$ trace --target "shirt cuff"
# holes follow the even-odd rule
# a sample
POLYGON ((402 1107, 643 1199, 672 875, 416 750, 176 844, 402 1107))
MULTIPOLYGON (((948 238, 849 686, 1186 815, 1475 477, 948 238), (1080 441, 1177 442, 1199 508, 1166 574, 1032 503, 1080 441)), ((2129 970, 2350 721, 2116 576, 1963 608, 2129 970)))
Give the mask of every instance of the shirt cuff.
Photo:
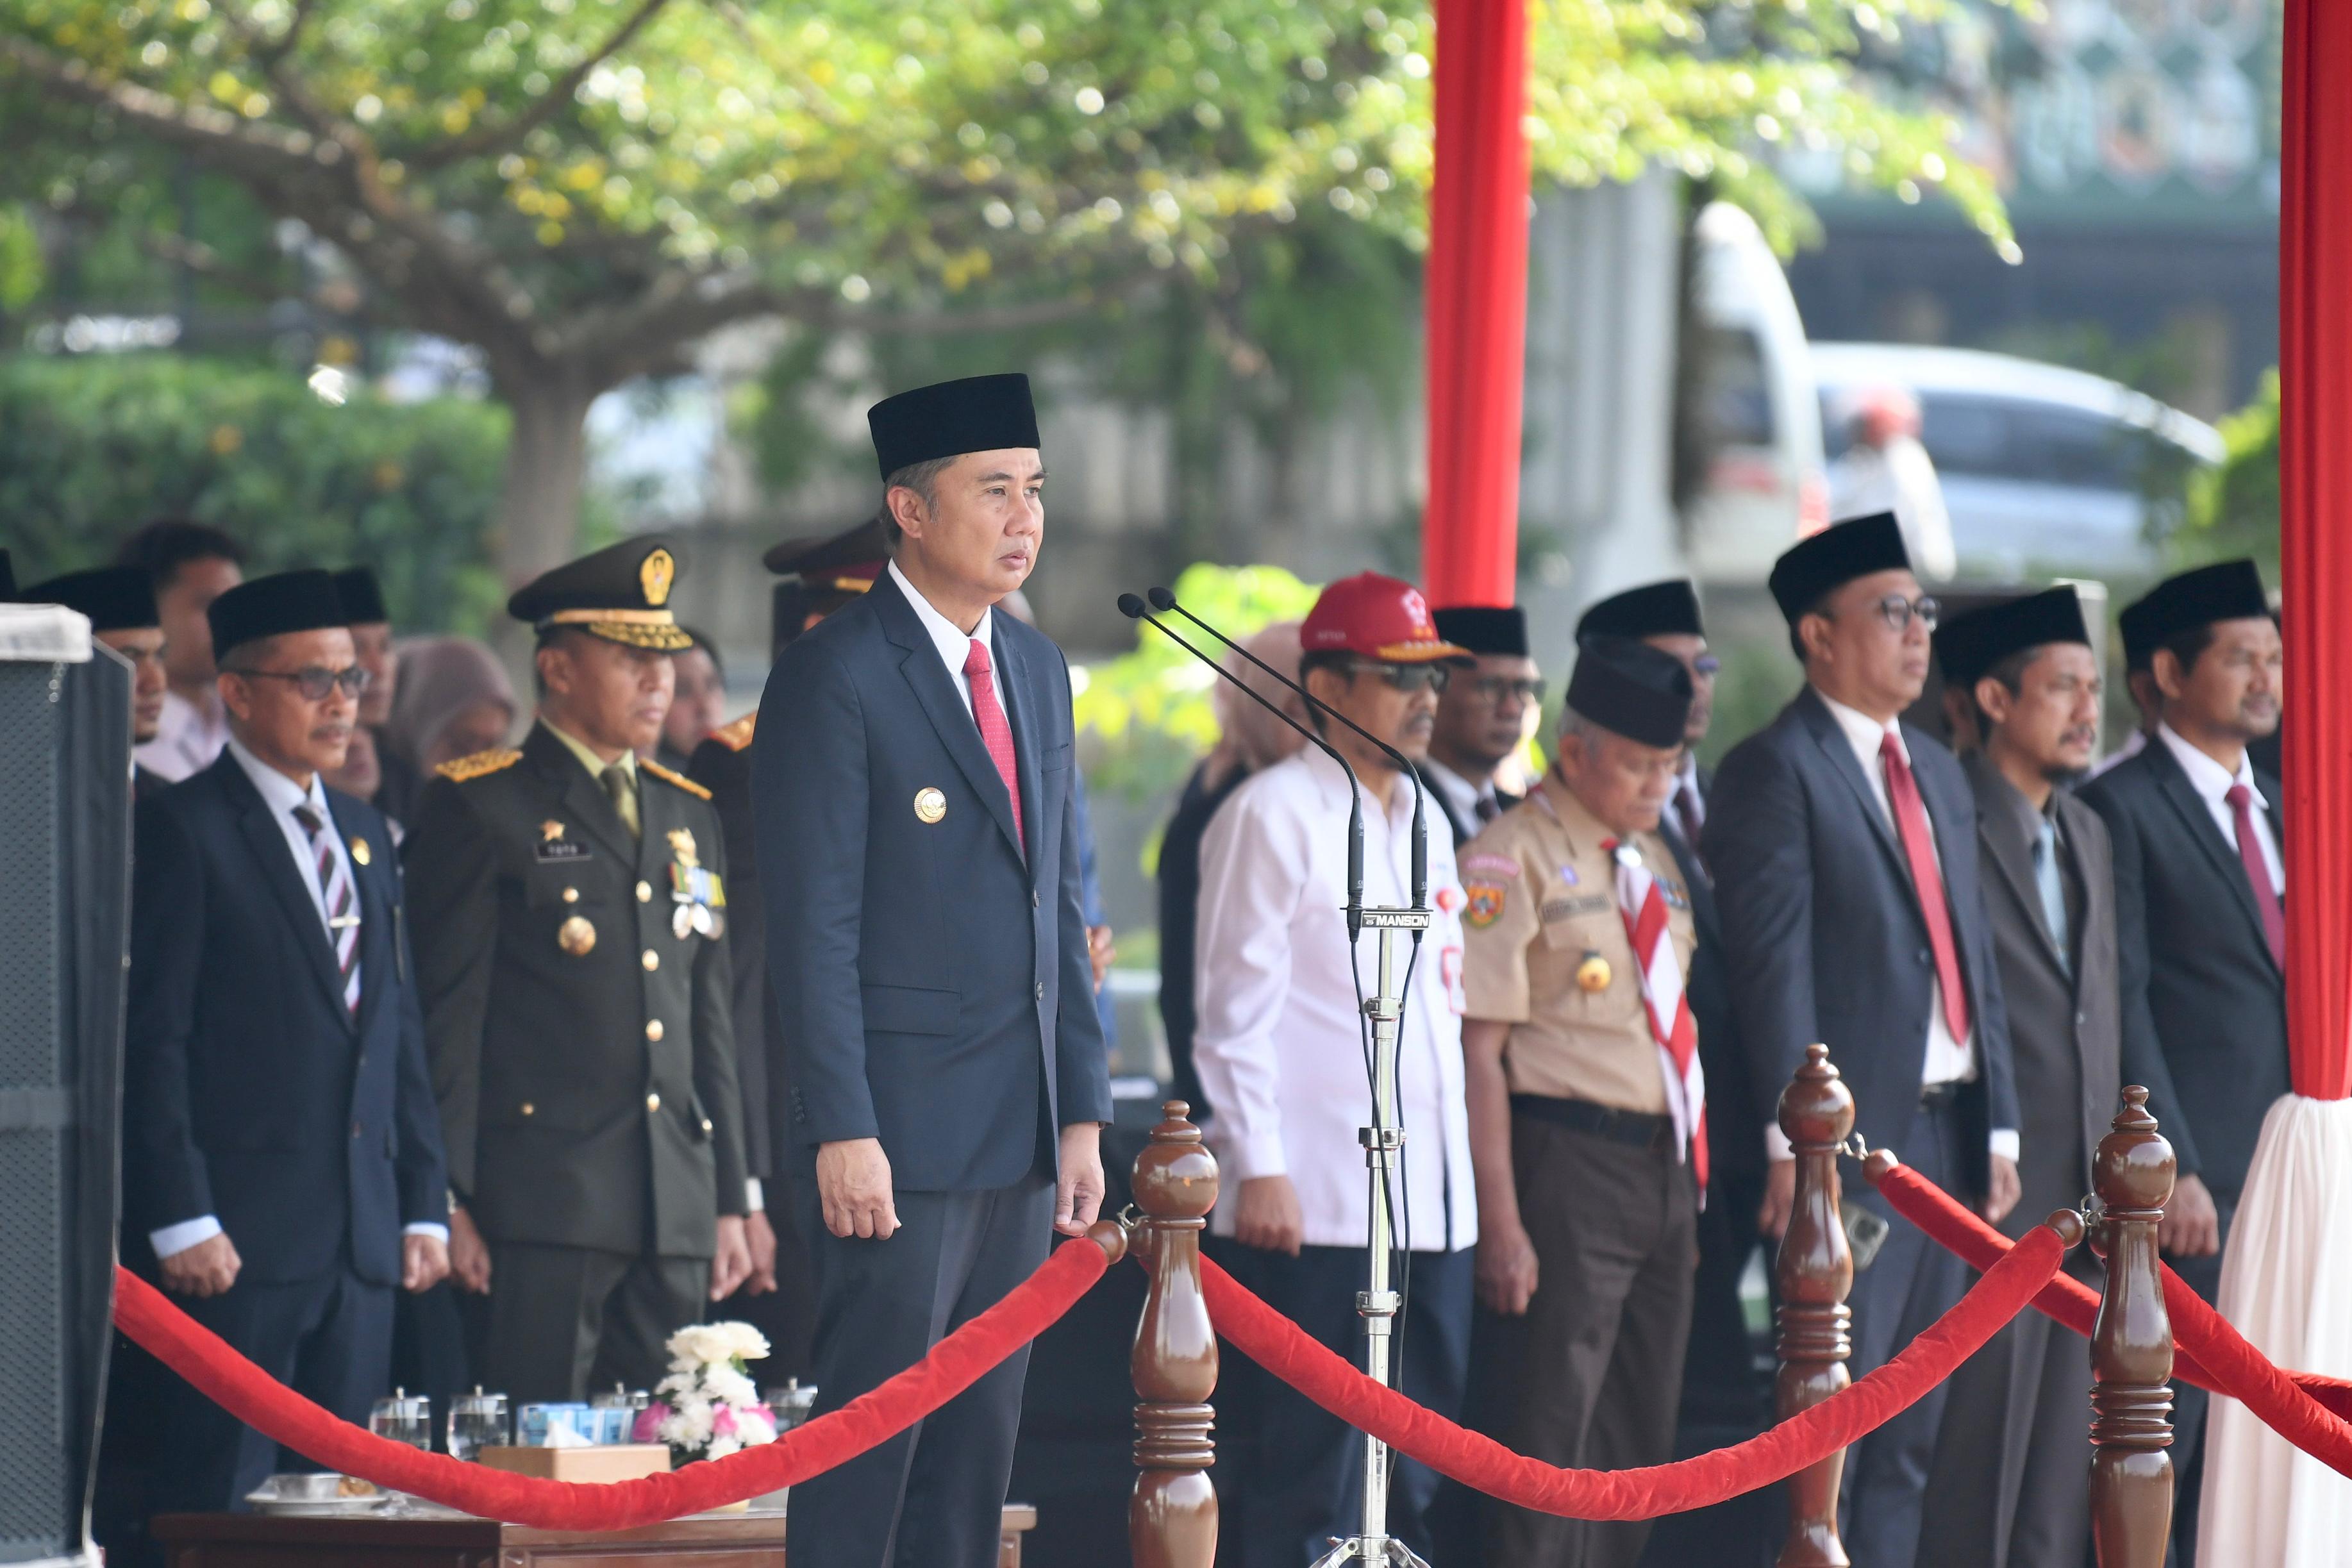
POLYGON ((2019 1161, 2021 1144, 2020 1131, 2013 1129, 1993 1129, 1989 1135, 1989 1149, 1993 1156, 2004 1158, 2014 1163, 2019 1161))
POLYGON ((747 1212, 763 1212, 765 1207, 763 1187, 761 1178, 746 1176, 744 1183, 745 1206, 747 1212))
POLYGON ((215 1215, 207 1215, 198 1218, 182 1222, 150 1232, 151 1246, 159 1260, 185 1251, 223 1233, 223 1227, 215 1215))
POLYGON ((1793 1149, 1789 1138, 1775 1121, 1766 1124, 1764 1135, 1768 1159, 1772 1162, 1786 1162, 1793 1159, 1793 1149))
POLYGON ((416 1222, 406 1225, 404 1228, 404 1235, 430 1237, 446 1245, 450 1237, 447 1225, 432 1222, 416 1222))
POLYGON ((1238 1182, 1287 1174, 1286 1155, 1279 1132, 1253 1134, 1226 1142, 1223 1156, 1233 1168, 1234 1179, 1238 1182))

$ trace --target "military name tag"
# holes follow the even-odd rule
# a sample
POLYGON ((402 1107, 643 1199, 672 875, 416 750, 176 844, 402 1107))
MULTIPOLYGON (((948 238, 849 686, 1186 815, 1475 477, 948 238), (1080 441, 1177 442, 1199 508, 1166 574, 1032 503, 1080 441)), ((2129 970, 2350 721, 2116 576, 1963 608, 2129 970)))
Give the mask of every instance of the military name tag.
POLYGON ((919 791, 914 798, 913 808, 918 819, 926 824, 936 824, 943 819, 948 807, 943 792, 935 786, 926 786, 919 791))
POLYGON ((1549 924, 1583 915, 1597 913, 1611 908, 1612 900, 1605 895, 1591 894, 1547 900, 1540 908, 1539 916, 1542 922, 1549 924))
POLYGON ((584 844, 561 838, 542 842, 535 847, 535 860, 541 864, 570 862, 593 858, 593 853, 584 844))

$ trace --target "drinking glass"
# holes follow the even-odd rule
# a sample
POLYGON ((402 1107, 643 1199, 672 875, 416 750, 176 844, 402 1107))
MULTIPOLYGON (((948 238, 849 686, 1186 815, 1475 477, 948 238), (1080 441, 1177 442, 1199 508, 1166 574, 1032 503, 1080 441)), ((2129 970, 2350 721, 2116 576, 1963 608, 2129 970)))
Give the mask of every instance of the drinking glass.
POLYGON ((781 1387, 772 1387, 764 1391, 763 1398, 773 1420, 779 1436, 809 1420, 819 1392, 815 1385, 803 1385, 794 1378, 781 1387))
POLYGON ((433 1444, 430 1400, 426 1395, 406 1395, 404 1389, 396 1387, 393 1395, 375 1401, 371 1412, 370 1429, 375 1435, 429 1452, 433 1444))
POLYGON ((512 1439, 508 1396, 502 1394, 487 1394, 477 1384, 472 1393, 453 1399, 448 1420, 448 1452, 460 1460, 472 1460, 481 1447, 510 1446, 512 1439))

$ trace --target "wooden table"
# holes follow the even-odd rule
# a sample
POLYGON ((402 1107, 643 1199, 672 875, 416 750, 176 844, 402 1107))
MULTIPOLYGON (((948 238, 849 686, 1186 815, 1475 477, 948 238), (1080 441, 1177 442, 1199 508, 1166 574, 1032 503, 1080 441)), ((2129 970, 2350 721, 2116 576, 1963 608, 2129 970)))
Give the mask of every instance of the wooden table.
MULTIPOLYGON (((757 1510, 744 1513, 698 1516, 634 1530, 607 1532, 546 1531, 462 1516, 290 1518, 242 1514, 160 1515, 151 1525, 171 1568, 540 1568, 543 1564, 592 1563, 595 1568, 650 1568, 685 1560, 694 1568, 782 1568, 785 1562, 783 1510, 757 1510)), ((1022 1537, 1036 1524, 1036 1510, 1024 1504, 1005 1507, 999 1568, 1020 1568, 1022 1537)))

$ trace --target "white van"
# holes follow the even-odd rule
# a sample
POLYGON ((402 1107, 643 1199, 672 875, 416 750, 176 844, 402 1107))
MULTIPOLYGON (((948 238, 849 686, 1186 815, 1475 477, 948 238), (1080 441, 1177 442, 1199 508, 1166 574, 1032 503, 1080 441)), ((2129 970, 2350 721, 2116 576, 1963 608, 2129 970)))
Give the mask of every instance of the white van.
POLYGON ((1692 479, 1682 510, 1685 557, 1695 576, 1706 584, 1761 584, 1777 557, 1798 540, 1831 521, 1820 408, 1804 328, 1780 264, 1748 214, 1720 201, 1701 210, 1693 230, 1694 310, 1697 320, 1696 395, 1685 416, 1699 426, 1685 433, 1685 443, 1704 455, 1705 469, 1692 479))
POLYGON ((1811 353, 1828 456, 1833 460, 1849 443, 1843 412, 1872 386, 1909 388, 1922 406, 1922 438, 1938 474, 1963 576, 2012 581, 2058 572, 2125 578, 2149 574, 2159 563, 2148 529, 2151 509, 2177 504, 2190 470, 2221 461, 2224 443, 2212 426, 2121 384, 2089 374, 2004 354, 1950 348, 1875 343, 1819 342, 1811 353))

